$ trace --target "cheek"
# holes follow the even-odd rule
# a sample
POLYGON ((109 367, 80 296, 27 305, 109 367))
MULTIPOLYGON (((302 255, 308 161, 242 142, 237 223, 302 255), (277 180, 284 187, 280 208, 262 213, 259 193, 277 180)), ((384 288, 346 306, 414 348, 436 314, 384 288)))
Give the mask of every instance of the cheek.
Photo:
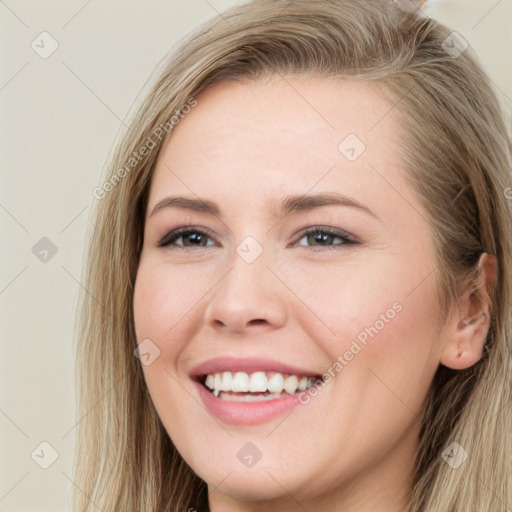
POLYGON ((216 276, 202 268, 191 266, 184 267, 167 265, 153 259, 143 257, 140 262, 135 285, 133 302, 135 329, 138 343, 150 341, 150 345, 158 355, 151 363, 142 367, 147 387, 153 402, 161 418, 165 418, 165 426, 172 428, 174 433, 182 431, 184 419, 178 412, 185 406, 190 406, 190 395, 186 392, 180 382, 187 378, 180 369, 183 363, 189 359, 190 341, 197 337, 201 324, 198 320, 201 314, 201 305, 218 280, 216 276))
POLYGON ((176 380, 176 365, 187 339, 191 334, 184 331, 187 325, 183 320, 187 312, 191 307, 186 290, 191 290, 177 273, 166 272, 159 264, 153 265, 146 261, 142 260, 138 270, 135 286, 133 302, 135 330, 138 342, 150 353, 150 361, 141 359, 144 378, 153 403, 160 417, 165 418, 169 412, 175 417, 179 406, 181 389, 176 380))
POLYGON ((135 327, 138 341, 148 338, 158 345, 160 350, 167 355, 178 352, 194 332, 192 323, 186 321, 189 315, 194 314, 194 310, 211 288, 211 281, 206 273, 190 269, 184 271, 179 267, 171 268, 162 264, 141 260, 136 279, 133 303, 135 327))
POLYGON ((439 313, 435 274, 429 274, 430 265, 426 262, 412 267, 390 258, 373 265, 368 261, 363 265, 328 266, 312 268, 307 272, 283 271, 284 281, 305 300, 301 303, 297 300, 296 318, 301 326, 329 357, 331 364, 327 370, 333 376, 344 375, 340 379, 332 378, 337 393, 343 393, 343 387, 349 384, 360 389, 367 389, 366 401, 371 395, 374 400, 389 403, 402 401, 418 412, 439 362, 439 341, 436 336, 436 323, 439 313))
POLYGON ((353 300, 349 308, 348 321, 344 324, 338 322, 339 331, 345 333, 341 336, 344 372, 360 384, 366 383, 367 396, 378 408, 382 406, 382 415, 386 415, 386 411, 407 409, 419 415, 427 392, 439 363, 439 341, 436 335, 436 323, 439 313, 436 288, 433 275, 411 294, 410 281, 404 275, 404 280, 385 290, 377 290, 353 300))
POLYGON ((188 339, 193 335, 185 318, 201 295, 201 291, 190 285, 190 277, 181 272, 167 268, 157 262, 142 258, 138 269, 133 298, 134 319, 137 343, 150 343, 152 358, 150 364, 143 364, 142 368, 147 387, 154 405, 160 417, 164 419, 166 427, 172 424, 174 430, 180 432, 181 428, 178 421, 169 422, 168 417, 178 417, 178 411, 186 399, 182 388, 177 379, 177 363, 188 339))

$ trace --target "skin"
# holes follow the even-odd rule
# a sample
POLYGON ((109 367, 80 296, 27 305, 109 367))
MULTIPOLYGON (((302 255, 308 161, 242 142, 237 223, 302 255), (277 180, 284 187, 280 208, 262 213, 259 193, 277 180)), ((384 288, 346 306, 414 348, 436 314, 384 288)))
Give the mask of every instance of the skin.
MULTIPOLYGON (((149 392, 166 430, 184 459, 209 486, 211 511, 321 511, 395 512, 404 510, 411 488, 414 457, 418 442, 418 423, 427 391, 439 363, 461 370, 479 359, 488 326, 488 315, 476 307, 473 296, 465 296, 439 332, 435 327, 440 316, 432 237, 425 212, 406 182, 399 147, 402 127, 393 109, 374 85, 336 80, 281 78, 263 83, 222 83, 196 97, 198 105, 180 122, 162 148, 151 183, 144 237, 134 296, 134 315, 138 342, 148 338, 160 349, 160 356, 143 370, 149 392), (259 425, 239 426, 221 423, 206 411, 188 374, 195 365, 214 356, 269 357, 322 374, 349 349, 355 338, 396 304, 402 309, 347 363, 315 398, 284 416, 259 425), (276 211, 285 196, 335 191, 366 205, 376 216, 350 206, 331 205, 281 216, 276 211), (163 208, 150 216, 155 205, 170 194, 215 201, 222 211, 219 216, 176 208, 163 208), (350 233, 360 243, 341 245, 338 237, 323 241, 302 235, 305 228, 325 226, 350 233), (158 243, 170 230, 187 225, 209 232, 198 241, 192 236, 178 239, 173 246, 159 247, 158 243), (365 151, 352 163, 337 148, 348 134, 356 134, 366 145, 365 151), (248 235, 254 238, 264 251, 253 263, 247 263, 235 250, 248 235), (248 441, 256 445, 263 457, 252 467, 247 469, 235 455, 248 441)), ((484 256, 481 263, 483 293, 494 266, 484 256)))

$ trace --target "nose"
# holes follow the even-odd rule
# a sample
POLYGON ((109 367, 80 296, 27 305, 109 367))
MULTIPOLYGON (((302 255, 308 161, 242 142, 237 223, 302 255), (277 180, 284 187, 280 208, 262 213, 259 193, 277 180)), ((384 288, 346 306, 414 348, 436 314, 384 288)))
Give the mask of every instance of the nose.
POLYGON ((282 283, 276 278, 275 273, 267 268, 265 260, 262 256, 252 263, 248 263, 239 257, 235 256, 233 266, 213 289, 210 301, 205 309, 205 322, 214 328, 236 333, 242 333, 250 329, 275 329, 283 326, 286 322, 285 290, 282 283))

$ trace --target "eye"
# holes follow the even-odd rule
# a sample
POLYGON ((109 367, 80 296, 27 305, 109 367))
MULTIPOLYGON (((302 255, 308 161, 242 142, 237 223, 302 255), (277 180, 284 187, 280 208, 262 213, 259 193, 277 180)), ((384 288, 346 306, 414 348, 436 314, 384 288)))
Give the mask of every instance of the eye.
POLYGON ((208 243, 208 239, 213 240, 205 231, 195 228, 185 227, 183 228, 179 228, 168 233, 164 237, 158 244, 159 247, 164 247, 173 246, 186 249, 197 247, 205 247, 213 245, 208 243), (182 243, 175 243, 179 240, 182 240, 182 243))
MULTIPOLYGON (((325 227, 314 227, 308 229, 303 232, 297 244, 300 246, 307 246, 321 248, 332 248, 338 246, 354 245, 359 243, 353 236, 343 231, 325 227), (300 243, 304 239, 306 243, 300 243)), ((210 247, 216 243, 211 236, 205 231, 199 228, 183 227, 170 232, 163 237, 158 244, 159 247, 170 247, 184 249, 210 247)))
POLYGON ((328 247, 335 246, 354 245, 359 243, 353 236, 343 231, 325 227, 312 227, 303 232, 298 244, 304 246, 310 244, 314 247, 328 247), (306 244, 299 242, 305 238, 306 244))

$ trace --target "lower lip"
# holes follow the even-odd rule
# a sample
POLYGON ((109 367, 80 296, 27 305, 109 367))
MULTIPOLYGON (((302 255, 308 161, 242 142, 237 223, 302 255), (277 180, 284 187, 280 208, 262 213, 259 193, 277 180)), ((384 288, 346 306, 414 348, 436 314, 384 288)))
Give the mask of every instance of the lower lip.
POLYGON ((208 411, 218 419, 225 423, 236 425, 255 425, 264 423, 285 414, 301 404, 299 400, 299 394, 292 395, 265 401, 239 402, 222 400, 221 398, 216 397, 199 382, 194 382, 198 388, 201 399, 208 411))

